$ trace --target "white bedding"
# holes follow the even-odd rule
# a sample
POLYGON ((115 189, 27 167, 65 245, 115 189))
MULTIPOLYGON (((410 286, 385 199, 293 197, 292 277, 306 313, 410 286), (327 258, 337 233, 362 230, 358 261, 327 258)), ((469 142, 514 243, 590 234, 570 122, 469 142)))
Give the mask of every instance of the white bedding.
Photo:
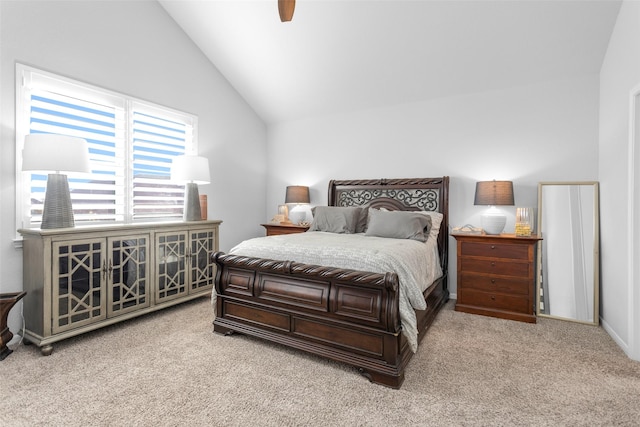
POLYGON ((413 352, 417 351, 417 322, 414 309, 421 310, 427 309, 423 293, 431 283, 442 275, 436 239, 429 238, 425 243, 413 240, 374 237, 361 234, 341 234, 322 232, 308 232, 304 233, 255 238, 240 243, 229 252, 232 254, 278 260, 287 260, 311 264, 379 273, 394 272, 398 274, 400 284, 399 289, 399 307, 402 330, 413 352))

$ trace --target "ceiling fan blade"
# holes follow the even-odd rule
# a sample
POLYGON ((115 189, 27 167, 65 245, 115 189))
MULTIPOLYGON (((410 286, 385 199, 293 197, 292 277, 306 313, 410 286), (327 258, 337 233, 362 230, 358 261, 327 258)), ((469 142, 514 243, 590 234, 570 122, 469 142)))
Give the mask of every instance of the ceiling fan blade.
POLYGON ((294 13, 295 5, 295 0, 278 0, 278 8, 281 22, 287 22, 291 21, 294 13))

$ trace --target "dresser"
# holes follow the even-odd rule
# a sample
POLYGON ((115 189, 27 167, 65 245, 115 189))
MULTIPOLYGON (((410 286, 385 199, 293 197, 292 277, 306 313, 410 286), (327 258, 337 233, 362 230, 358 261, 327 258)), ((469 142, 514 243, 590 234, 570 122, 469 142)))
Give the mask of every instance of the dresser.
POLYGON ((215 266, 210 256, 218 250, 218 231, 221 221, 204 221, 92 226, 56 229, 19 229, 23 237, 23 286, 27 294, 24 299, 24 339, 40 347, 42 355, 51 355, 55 342, 202 296, 209 296, 214 284, 215 266))
POLYGON ((535 299, 535 265, 537 244, 540 238, 534 235, 530 237, 517 237, 513 234, 485 235, 452 234, 457 241, 457 300, 454 310, 532 323, 536 322, 534 309, 535 299))
POLYGON ((261 224, 266 230, 266 235, 270 236, 286 234, 302 233, 307 231, 310 226, 304 226, 291 224, 271 223, 261 224))

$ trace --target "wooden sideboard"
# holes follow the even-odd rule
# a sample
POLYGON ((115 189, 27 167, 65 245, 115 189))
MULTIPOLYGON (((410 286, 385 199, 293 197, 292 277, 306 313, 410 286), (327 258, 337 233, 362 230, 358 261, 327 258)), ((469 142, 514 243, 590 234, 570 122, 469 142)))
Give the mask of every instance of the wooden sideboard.
POLYGON ((208 294, 213 288, 215 273, 211 255, 218 250, 220 221, 208 220, 204 221, 75 227, 60 229, 19 229, 23 237, 23 287, 27 294, 24 300, 25 340, 40 347, 43 355, 51 354, 55 342, 208 294))

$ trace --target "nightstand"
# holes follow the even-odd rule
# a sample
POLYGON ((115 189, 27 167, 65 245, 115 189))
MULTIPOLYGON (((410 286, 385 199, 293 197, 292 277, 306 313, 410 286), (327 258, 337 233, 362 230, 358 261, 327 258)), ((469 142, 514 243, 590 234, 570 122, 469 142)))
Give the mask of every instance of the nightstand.
POLYGON ((532 323, 537 322, 534 311, 535 291, 535 263, 536 245, 541 238, 535 235, 528 237, 517 237, 513 234, 489 235, 484 234, 480 235, 451 234, 457 241, 457 300, 454 310, 532 323))
POLYGON ((269 236, 288 234, 301 233, 306 232, 309 228, 309 226, 303 226, 292 224, 269 223, 265 224, 261 224, 266 230, 266 235, 269 236))

